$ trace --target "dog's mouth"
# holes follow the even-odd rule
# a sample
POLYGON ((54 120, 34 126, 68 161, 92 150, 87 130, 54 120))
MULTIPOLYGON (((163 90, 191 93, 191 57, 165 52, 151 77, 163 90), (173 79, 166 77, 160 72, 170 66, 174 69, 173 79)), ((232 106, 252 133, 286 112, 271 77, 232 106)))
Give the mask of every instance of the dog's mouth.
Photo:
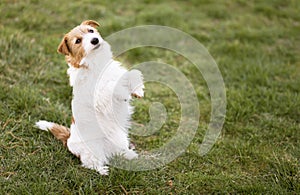
POLYGON ((102 44, 99 44, 92 49, 94 50, 98 49, 101 45, 102 44))

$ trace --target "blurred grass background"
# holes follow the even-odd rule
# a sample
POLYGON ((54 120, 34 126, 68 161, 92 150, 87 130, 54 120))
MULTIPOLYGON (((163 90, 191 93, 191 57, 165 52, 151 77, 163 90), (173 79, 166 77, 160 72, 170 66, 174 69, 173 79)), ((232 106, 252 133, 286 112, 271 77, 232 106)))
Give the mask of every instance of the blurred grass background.
MULTIPOLYGON (((0 194, 42 194, 46 193, 73 194, 205 194, 210 193, 295 194, 300 193, 300 170, 299 166, 300 150, 300 35, 300 2, 295 0, 285 0, 248 1, 244 0, 228 1, 199 0, 181 1, 136 0, 122 1, 82 1, 0 0, 0 190, 0 194), (66 72, 67 66, 62 55, 56 54, 56 49, 64 33, 86 19, 94 19, 102 25, 99 29, 103 37, 128 27, 150 24, 163 25, 177 28, 193 36, 206 47, 219 66, 225 82, 227 93, 227 114, 221 137, 208 154, 202 157, 198 155, 197 145, 201 143, 210 115, 210 98, 205 82, 192 65, 182 57, 160 49, 151 48, 135 49, 118 58, 127 66, 149 60, 163 61, 177 67, 190 79, 197 91, 201 112, 200 125, 196 136, 184 155, 160 169, 142 172, 131 172, 111 167, 110 176, 104 177, 93 171, 81 168, 79 160, 74 157, 51 135, 33 128, 33 124, 40 119, 45 119, 68 125, 71 113, 70 109, 71 93, 66 72)), ((175 133, 180 115, 180 105, 172 91, 163 86, 148 84, 146 98, 134 103, 137 107, 134 120, 142 124, 149 120, 148 107, 151 102, 158 100, 165 105, 168 111, 168 121, 160 132, 148 137, 131 136, 138 150, 147 150, 159 147, 175 133)))

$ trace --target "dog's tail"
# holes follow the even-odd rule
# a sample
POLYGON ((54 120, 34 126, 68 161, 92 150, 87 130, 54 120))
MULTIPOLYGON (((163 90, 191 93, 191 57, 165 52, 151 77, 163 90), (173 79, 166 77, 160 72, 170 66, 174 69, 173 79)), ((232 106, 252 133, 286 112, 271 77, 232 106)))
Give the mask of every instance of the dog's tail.
POLYGON ((36 122, 35 126, 40 129, 43 130, 48 131, 48 130, 59 140, 63 142, 61 143, 63 143, 65 147, 67 143, 67 140, 70 136, 70 129, 64 126, 56 124, 56 123, 49 122, 47 121, 41 120, 37 122, 36 122))

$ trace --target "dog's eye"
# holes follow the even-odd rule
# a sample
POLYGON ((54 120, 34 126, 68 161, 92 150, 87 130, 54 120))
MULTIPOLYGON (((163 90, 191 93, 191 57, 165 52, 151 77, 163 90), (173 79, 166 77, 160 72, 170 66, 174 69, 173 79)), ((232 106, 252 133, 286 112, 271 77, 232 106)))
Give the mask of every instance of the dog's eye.
POLYGON ((81 43, 81 39, 79 37, 77 40, 76 38, 75 44, 77 44, 81 43))
POLYGON ((94 30, 90 29, 88 29, 89 34, 90 33, 94 33, 94 30))

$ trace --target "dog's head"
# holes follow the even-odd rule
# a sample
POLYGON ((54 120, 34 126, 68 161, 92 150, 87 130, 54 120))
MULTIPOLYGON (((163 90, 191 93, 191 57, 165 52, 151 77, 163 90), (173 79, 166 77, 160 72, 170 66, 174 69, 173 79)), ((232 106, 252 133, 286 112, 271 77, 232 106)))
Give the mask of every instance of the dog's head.
POLYGON ((92 20, 88 20, 83 22, 78 26, 72 29, 70 32, 65 35, 57 49, 58 52, 65 55, 68 63, 77 68, 79 68, 81 64, 80 63, 82 59, 92 52, 96 50, 100 47, 103 40, 96 28, 100 25, 96 22, 92 20))

